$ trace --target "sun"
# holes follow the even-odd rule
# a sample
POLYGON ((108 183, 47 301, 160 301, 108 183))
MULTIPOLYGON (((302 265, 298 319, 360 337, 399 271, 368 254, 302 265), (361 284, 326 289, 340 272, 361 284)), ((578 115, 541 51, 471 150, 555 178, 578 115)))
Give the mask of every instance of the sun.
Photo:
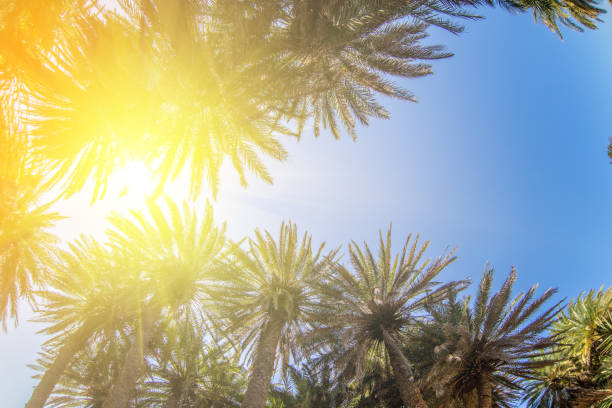
POLYGON ((148 200, 156 200, 160 197, 167 196, 178 202, 187 201, 195 203, 203 203, 213 198, 210 189, 206 188, 204 192, 194 197, 192 193, 190 174, 184 171, 161 183, 156 172, 155 166, 140 160, 132 160, 115 170, 109 178, 106 194, 101 201, 112 210, 120 212, 145 208, 148 200))
POLYGON ((220 225, 227 221, 228 233, 238 237, 248 235, 263 219, 271 223, 276 222, 280 216, 277 211, 262 208, 260 203, 269 201, 269 186, 263 182, 251 184, 247 190, 241 185, 230 163, 225 163, 220 172, 222 188, 215 197, 207 186, 198 196, 194 197, 191 190, 191 181, 189 172, 182 172, 166 181, 160 189, 159 179, 156 175, 156 167, 140 160, 131 160, 115 170, 109 177, 104 196, 92 202, 93 185, 89 185, 87 189, 57 202, 57 211, 68 217, 57 223, 55 233, 67 242, 84 233, 103 240, 108 226, 108 214, 115 213, 128 217, 131 211, 145 210, 152 199, 163 207, 166 196, 180 206, 185 202, 199 212, 204 211, 208 204, 213 205, 215 222, 220 225))
POLYGON ((178 202, 190 199, 190 182, 187 176, 181 173, 176 179, 168 180, 160 185, 154 169, 148 164, 139 160, 132 160, 115 170, 109 178, 106 193, 99 203, 95 203, 94 206, 104 206, 107 210, 126 214, 133 210, 145 209, 149 200, 156 200, 165 195, 178 202))
POLYGON ((141 161, 130 161, 122 167, 114 172, 109 179, 109 189, 108 194, 110 198, 131 201, 136 201, 145 200, 156 192, 157 183, 149 166, 141 161))

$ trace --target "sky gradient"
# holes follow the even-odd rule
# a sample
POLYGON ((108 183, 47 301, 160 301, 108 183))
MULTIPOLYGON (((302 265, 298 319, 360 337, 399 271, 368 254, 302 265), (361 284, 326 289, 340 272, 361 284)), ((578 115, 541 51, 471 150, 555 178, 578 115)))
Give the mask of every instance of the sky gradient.
MULTIPOLYGON (((385 230, 392 221, 395 246, 398 250, 408 233, 420 233, 422 239, 432 240, 427 256, 435 257, 456 246, 458 260, 443 273, 443 279, 459 279, 469 276, 478 280, 487 261, 497 269, 496 288, 514 265, 519 272, 517 291, 538 282, 542 291, 550 286, 559 288, 558 300, 576 296, 580 291, 612 284, 612 168, 606 155, 608 139, 612 134, 612 15, 603 17, 607 22, 597 31, 577 33, 564 30, 564 42, 527 15, 512 15, 502 10, 483 10, 487 20, 466 23, 466 32, 457 37, 436 29, 426 43, 443 44, 456 55, 450 59, 434 62, 435 75, 404 83, 419 98, 419 104, 382 100, 392 113, 391 121, 373 121, 369 127, 360 129, 355 143, 346 135, 338 142, 328 133, 317 139, 306 137, 299 142, 285 139, 290 155, 289 162, 268 164, 275 181, 273 187, 254 180, 246 190, 239 187, 234 173, 227 171, 217 200, 213 202, 217 221, 227 221, 230 236, 237 239, 258 227, 272 231, 276 236, 281 220, 295 220, 301 231, 308 230, 316 242, 327 241, 330 248, 352 241, 376 243, 379 228, 385 230)), ((30 314, 24 310, 20 326, 0 335, 0 393, 2 406, 16 407, 24 405, 35 382, 29 378, 34 372, 25 365, 33 363, 43 338, 34 334, 41 326, 25 321, 30 314)), ((66 241, 83 232, 101 236, 106 226, 104 218, 112 208, 125 209, 139 202, 111 196, 89 209, 88 197, 80 196, 60 204, 59 211, 72 218, 61 223, 56 231, 66 241)), ((179 190, 172 198, 182 201, 179 190)))

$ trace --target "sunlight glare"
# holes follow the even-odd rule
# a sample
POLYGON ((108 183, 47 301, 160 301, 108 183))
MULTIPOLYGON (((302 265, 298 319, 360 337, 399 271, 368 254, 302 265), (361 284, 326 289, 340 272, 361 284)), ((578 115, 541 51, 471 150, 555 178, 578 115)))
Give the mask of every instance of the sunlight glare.
POLYGON ((110 177, 109 184, 109 196, 130 201, 137 201, 142 200, 154 193, 157 184, 153 176, 150 168, 144 163, 140 161, 131 161, 117 171, 110 177))

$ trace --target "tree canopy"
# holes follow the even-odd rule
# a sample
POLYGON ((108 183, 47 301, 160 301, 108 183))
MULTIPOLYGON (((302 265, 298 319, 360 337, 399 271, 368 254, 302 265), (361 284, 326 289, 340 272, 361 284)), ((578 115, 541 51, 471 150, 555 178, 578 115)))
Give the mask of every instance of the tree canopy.
POLYGON ((229 161, 245 187, 251 176, 272 183, 268 162, 287 160, 284 140, 309 136, 356 137, 360 128, 375 119, 387 119, 386 97, 415 103, 417 97, 406 88, 406 80, 431 75, 436 60, 450 58, 453 52, 427 42, 431 26, 457 36, 485 7, 500 6, 512 12, 527 12, 561 37, 563 29, 596 29, 606 11, 595 0, 115 0, 6 0, 0 8, 0 319, 6 331, 9 320, 18 323, 20 301, 30 305, 46 339, 34 368, 38 382, 26 407, 212 407, 275 408, 509 407, 521 401, 533 408, 571 407, 612 408, 612 291, 606 288, 581 294, 567 305, 552 302, 554 288, 536 297, 536 286, 512 297, 515 269, 493 295, 493 270, 486 269, 473 299, 465 294, 471 279, 450 280, 445 273, 455 258, 454 251, 425 260, 428 244, 408 236, 399 254, 392 253, 391 230, 379 234, 378 251, 351 241, 347 248, 328 249, 290 221, 281 224, 278 235, 258 229, 249 237, 232 241, 213 217, 213 205, 200 206, 165 196, 165 186, 183 174, 188 177, 192 201, 208 192, 216 198, 222 164, 229 161), (105 237, 82 236, 71 242, 61 242, 52 229, 62 217, 55 209, 56 203, 90 187, 92 203, 106 195, 111 175, 134 159, 150 166, 158 187, 144 209, 134 209, 127 215, 112 212, 105 237))

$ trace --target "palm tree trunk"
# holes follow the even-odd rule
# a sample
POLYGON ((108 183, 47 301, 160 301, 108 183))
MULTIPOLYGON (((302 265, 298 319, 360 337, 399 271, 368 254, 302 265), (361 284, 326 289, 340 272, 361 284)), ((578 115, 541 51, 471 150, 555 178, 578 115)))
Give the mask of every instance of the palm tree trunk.
POLYGON ((492 408, 492 388, 489 375, 487 372, 481 372, 479 375, 477 384, 478 398, 478 408, 492 408))
POLYGON ((478 394, 473 391, 472 391, 468 393, 464 393, 461 397, 462 402, 463 401, 464 408, 477 408, 478 398, 477 399, 477 395, 478 394))
POLYGON ((34 390, 30 398, 25 407, 28 408, 42 408, 45 404, 57 383, 72 360, 74 356, 87 342, 94 332, 95 328, 95 324, 84 324, 71 335, 68 338, 62 345, 53 362, 44 373, 40 381, 34 390))
POLYGON ((169 393, 169 396, 164 406, 164 408, 179 408, 183 405, 181 405, 182 397, 182 391, 174 390, 176 389, 171 389, 169 393))
POLYGON ((173 393, 171 393, 169 397, 164 406, 166 408, 178 408, 179 406, 180 400, 178 396, 177 396, 173 393))
POLYGON ((240 408, 264 408, 274 370, 274 365, 276 358, 276 350, 281 337, 284 322, 280 320, 271 320, 263 331, 259 339, 249 379, 247 390, 240 408))
POLYGON ((416 385, 410 364, 402 351, 398 341, 389 333, 383 329, 383 334, 385 347, 389 355, 395 381, 399 390, 402 401, 406 407, 415 408, 428 408, 417 385, 416 385))
POLYGON ((128 351, 121 371, 110 390, 109 393, 102 406, 104 408, 119 408, 128 407, 132 391, 134 390, 137 381, 141 374, 144 362, 144 356, 149 349, 153 333, 156 313, 149 311, 145 311, 142 315, 141 325, 139 334, 128 351))

